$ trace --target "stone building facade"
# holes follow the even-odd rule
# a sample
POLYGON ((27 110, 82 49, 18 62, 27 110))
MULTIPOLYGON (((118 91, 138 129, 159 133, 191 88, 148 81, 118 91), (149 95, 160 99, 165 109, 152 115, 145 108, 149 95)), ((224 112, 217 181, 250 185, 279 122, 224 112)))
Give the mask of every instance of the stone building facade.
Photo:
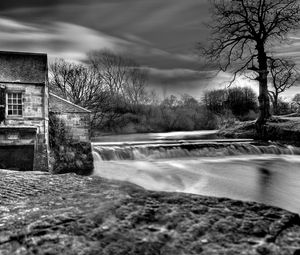
POLYGON ((48 170, 48 81, 47 58, 46 54, 25 53, 13 52, 0 52, 0 148, 0 168, 20 170, 48 170))
POLYGON ((71 172, 76 172, 80 174, 89 174, 93 169, 93 162, 90 138, 90 111, 87 110, 53 94, 49 95, 48 86, 48 71, 47 54, 12 52, 0 52, 0 168, 27 171, 33 170, 38 171, 53 171, 54 173, 71 172), (49 115, 59 120, 63 127, 63 130, 52 130, 64 132, 65 137, 54 146, 50 147, 49 134, 49 115))
POLYGON ((49 114, 58 118, 65 124, 66 130, 65 128, 66 134, 66 139, 70 140, 74 142, 90 142, 91 130, 90 116, 91 112, 88 110, 58 96, 52 93, 49 93, 49 114))

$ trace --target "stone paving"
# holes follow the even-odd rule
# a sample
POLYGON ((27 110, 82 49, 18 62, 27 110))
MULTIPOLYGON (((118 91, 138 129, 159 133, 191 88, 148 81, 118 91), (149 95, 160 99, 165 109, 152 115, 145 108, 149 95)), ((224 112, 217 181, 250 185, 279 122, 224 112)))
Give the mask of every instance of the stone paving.
POLYGON ((131 184, 105 180, 98 177, 84 177, 73 174, 55 175, 37 172, 17 172, 0 170, 0 255, 16 254, 20 255, 31 254, 114 254, 146 254, 150 255, 167 254, 173 255, 194 254, 266 254, 295 255, 300 254, 300 221, 298 215, 276 208, 250 202, 235 201, 223 198, 214 198, 185 194, 147 191, 141 188, 131 184))

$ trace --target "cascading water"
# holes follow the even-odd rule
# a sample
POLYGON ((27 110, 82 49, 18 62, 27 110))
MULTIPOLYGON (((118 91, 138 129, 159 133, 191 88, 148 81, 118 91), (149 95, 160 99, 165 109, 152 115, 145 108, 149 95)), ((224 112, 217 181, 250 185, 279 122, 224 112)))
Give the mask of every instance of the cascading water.
POLYGON ((137 142, 130 141, 118 143, 93 143, 95 166, 95 174, 107 178, 132 182, 147 189, 162 191, 168 191, 185 192, 203 195, 226 197, 237 199, 255 201, 277 206, 300 213, 300 165, 300 148, 273 144, 259 144, 249 140, 225 140, 221 141, 211 140, 179 140, 176 136, 176 140, 137 142))
POLYGON ((142 160, 149 159, 147 160, 159 159, 172 158, 195 157, 212 157, 221 156, 244 155, 244 154, 251 155, 273 154, 282 155, 280 154, 293 155, 300 155, 300 148, 289 146, 263 145, 257 145, 253 143, 220 143, 215 142, 209 143, 199 143, 192 142, 194 143, 181 142, 183 143, 164 144, 130 145, 124 144, 121 146, 108 146, 94 145, 94 150, 100 157, 102 161, 115 160, 142 160))

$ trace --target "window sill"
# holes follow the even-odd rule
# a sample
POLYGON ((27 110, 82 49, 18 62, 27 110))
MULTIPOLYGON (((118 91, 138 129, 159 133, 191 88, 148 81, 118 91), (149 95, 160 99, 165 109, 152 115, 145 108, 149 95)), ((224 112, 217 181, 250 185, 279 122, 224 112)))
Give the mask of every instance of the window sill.
POLYGON ((22 120, 25 118, 22 116, 6 116, 6 119, 9 120, 22 120))

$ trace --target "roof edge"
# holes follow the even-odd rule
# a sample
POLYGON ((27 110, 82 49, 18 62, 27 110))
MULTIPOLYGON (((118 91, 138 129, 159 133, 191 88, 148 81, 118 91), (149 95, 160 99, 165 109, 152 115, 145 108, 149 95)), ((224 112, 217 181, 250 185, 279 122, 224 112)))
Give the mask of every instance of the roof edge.
POLYGON ((41 52, 30 52, 14 51, 0 51, 0 54, 6 54, 21 55, 25 55, 40 56, 47 56, 47 53, 41 52))
POLYGON ((54 93, 49 92, 49 96, 53 96, 58 99, 67 103, 80 109, 88 113, 91 113, 91 111, 86 109, 87 108, 84 108, 73 103, 68 100, 65 99, 59 96, 54 94, 54 93))

